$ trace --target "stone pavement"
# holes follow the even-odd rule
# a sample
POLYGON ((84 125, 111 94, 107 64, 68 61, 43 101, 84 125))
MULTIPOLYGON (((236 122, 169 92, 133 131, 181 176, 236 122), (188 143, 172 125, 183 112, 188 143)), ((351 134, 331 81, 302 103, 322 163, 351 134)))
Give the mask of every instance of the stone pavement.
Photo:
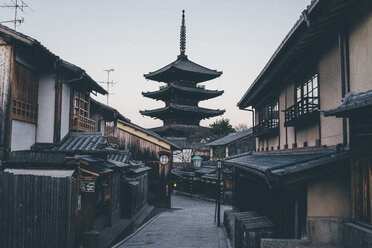
MULTIPOLYGON (((218 228, 214 222, 215 203, 180 195, 172 195, 172 210, 163 213, 157 216, 139 231, 122 243, 116 247, 122 248, 127 247, 132 248, 136 247, 141 248, 195 248, 199 247, 204 248, 227 248, 227 242, 222 228, 218 228)), ((229 207, 221 206, 221 222, 223 213, 229 207)))

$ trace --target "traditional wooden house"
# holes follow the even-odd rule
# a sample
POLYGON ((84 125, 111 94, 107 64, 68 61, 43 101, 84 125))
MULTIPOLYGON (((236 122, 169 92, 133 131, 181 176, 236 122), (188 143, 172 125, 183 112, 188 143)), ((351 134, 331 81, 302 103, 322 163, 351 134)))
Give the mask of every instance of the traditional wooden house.
POLYGON ((90 100, 89 93, 93 92, 103 94, 108 93, 80 68, 61 59, 50 51, 36 40, 30 37, 1 25, 0 26, 0 63, 1 67, 0 80, 0 151, 1 159, 5 159, 5 152, 30 149, 34 143, 57 143, 70 131, 94 131, 94 121, 89 118, 90 100))
MULTIPOLYGON (((242 211, 256 210, 259 214, 267 216, 274 224, 274 237, 278 239, 287 238, 295 239, 286 243, 289 248, 295 245, 314 245, 318 247, 329 245, 352 247, 365 247, 371 238, 368 184, 368 166, 369 156, 362 152, 364 148, 368 150, 369 133, 371 120, 365 112, 368 108, 368 91, 372 89, 370 66, 372 62, 371 50, 372 6, 370 1, 335 0, 329 1, 319 0, 311 2, 269 61, 237 105, 242 109, 251 106, 255 112, 255 125, 253 133, 256 138, 256 152, 249 155, 234 156, 226 161, 235 167, 234 203, 236 208, 242 211), (326 111, 326 116, 320 115, 320 111, 326 111), (338 119, 330 115, 344 117, 338 119), (353 90, 356 94, 347 93, 353 90), (344 103, 339 105, 343 97, 344 103)), ((274 239, 262 241, 262 247, 272 247, 273 243, 284 244, 284 241, 274 239)))
POLYGON ((163 136, 175 136, 182 137, 199 135, 203 136, 209 130, 199 126, 200 120, 224 114, 225 110, 215 110, 198 107, 199 101, 210 99, 221 95, 224 91, 218 91, 206 90, 200 83, 219 77, 223 73, 218 71, 209 69, 199 65, 189 60, 185 54, 186 44, 186 31, 184 11, 183 10, 180 40, 180 54, 175 61, 156 71, 144 75, 146 79, 166 83, 166 85, 160 87, 159 91, 151 92, 142 92, 143 96, 157 100, 164 101, 166 106, 160 109, 139 111, 141 114, 162 120, 164 125, 160 127, 151 130, 163 136))
POLYGON ((205 145, 210 147, 210 160, 220 160, 233 155, 244 153, 248 152, 255 149, 255 141, 253 137, 253 129, 252 128, 245 130, 229 134, 229 135, 225 136, 205 145))

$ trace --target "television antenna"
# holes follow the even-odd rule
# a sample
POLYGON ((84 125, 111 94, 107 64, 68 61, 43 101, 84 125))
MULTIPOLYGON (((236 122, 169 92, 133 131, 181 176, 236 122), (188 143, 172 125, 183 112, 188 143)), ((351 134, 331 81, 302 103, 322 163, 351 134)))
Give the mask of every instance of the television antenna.
POLYGON ((24 18, 22 17, 18 17, 18 10, 26 14, 25 9, 31 9, 29 10, 34 11, 28 6, 27 2, 26 4, 23 0, 11 0, 11 4, 5 4, 0 6, 2 8, 13 8, 14 10, 14 20, 0 21, 1 24, 6 23, 13 23, 14 25, 14 30, 16 30, 17 24, 20 24, 24 22, 24 18))
POLYGON ((114 94, 112 93, 110 93, 110 86, 112 86, 116 84, 116 82, 110 81, 109 78, 111 72, 114 72, 114 69, 113 68, 109 69, 102 70, 108 73, 107 74, 107 81, 103 81, 98 83, 105 84, 107 85, 106 89, 108 93, 107 96, 107 105, 109 105, 109 96, 114 94))

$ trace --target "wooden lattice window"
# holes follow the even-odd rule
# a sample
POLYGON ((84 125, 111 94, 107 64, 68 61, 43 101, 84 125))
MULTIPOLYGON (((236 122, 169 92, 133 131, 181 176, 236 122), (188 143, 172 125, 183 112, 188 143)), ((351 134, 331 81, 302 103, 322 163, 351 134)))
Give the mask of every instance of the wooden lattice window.
POLYGON ((37 123, 38 113, 38 82, 39 78, 37 73, 31 70, 23 65, 19 63, 15 62, 14 67, 15 74, 12 83, 11 106, 10 114, 12 119, 15 119, 28 122, 37 123))
POLYGON ((89 117, 90 101, 89 94, 78 90, 74 90, 73 95, 73 117, 72 121, 71 130, 75 131, 94 132, 95 130, 95 121, 90 119, 89 117))
POLYGON ((84 92, 75 90, 74 92, 74 96, 73 111, 74 116, 78 116, 89 117, 89 94, 88 94, 84 92))

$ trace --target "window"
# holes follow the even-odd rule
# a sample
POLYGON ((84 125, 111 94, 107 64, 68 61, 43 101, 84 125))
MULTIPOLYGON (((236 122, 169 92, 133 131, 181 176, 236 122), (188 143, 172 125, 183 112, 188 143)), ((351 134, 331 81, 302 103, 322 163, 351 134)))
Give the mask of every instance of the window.
POLYGON ((295 104, 289 107, 285 111, 285 126, 296 126, 299 122, 315 120, 319 119, 319 107, 318 74, 314 71, 309 74, 295 86, 295 92, 294 96, 295 104))
POLYGON ((312 110, 319 109, 319 105, 318 84, 318 74, 316 73, 301 83, 297 85, 295 94, 297 103, 303 104, 308 103, 306 104, 311 105, 311 108, 304 108, 305 112, 307 110, 312 110))
POLYGON ((79 116, 88 117, 89 111, 89 94, 87 94, 83 92, 75 90, 74 93, 74 99, 73 112, 74 116, 79 116))
POLYGON ((89 114, 90 102, 89 93, 86 93, 78 90, 74 90, 73 95, 73 107, 72 105, 73 111, 73 116, 71 130, 76 131, 94 132, 95 130, 95 121, 90 119, 89 118, 89 114))
POLYGON ((278 130, 279 124, 279 110, 278 101, 274 101, 259 109, 258 110, 258 123, 254 128, 254 132, 255 136, 258 136, 270 134, 278 130))

